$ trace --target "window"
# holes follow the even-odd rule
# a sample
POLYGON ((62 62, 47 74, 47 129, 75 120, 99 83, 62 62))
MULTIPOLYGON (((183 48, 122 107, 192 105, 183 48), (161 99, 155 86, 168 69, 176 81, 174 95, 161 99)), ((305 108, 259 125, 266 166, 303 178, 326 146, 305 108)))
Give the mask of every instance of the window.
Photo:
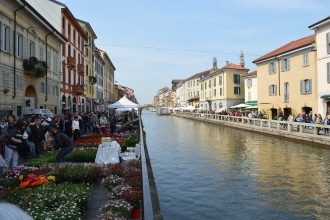
POLYGON ((2 34, 2 47, 1 47, 4 52, 10 53, 10 36, 11 30, 10 32, 10 27, 6 25, 3 25, 2 30, 3 31, 2 34))
POLYGON ((289 102, 289 84, 290 83, 286 82, 284 84, 284 102, 289 102))
POLYGON ((270 85, 269 88, 269 96, 276 96, 277 94, 277 85, 270 85))
POLYGON ((216 87, 216 78, 213 79, 214 83, 214 87, 216 87))
POLYGON ((286 59, 282 59, 281 62, 281 71, 286 71, 290 69, 290 58, 284 58, 286 59))
POLYGON ((216 96, 216 89, 214 89, 214 96, 216 96))
POLYGON ((209 88, 211 88, 211 80, 209 80, 209 88))
POLYGON ((252 80, 251 79, 247 79, 246 82, 246 86, 248 87, 252 87, 252 80))
POLYGON ((304 79, 306 80, 301 80, 300 83, 300 90, 301 94, 311 94, 312 92, 312 80, 310 79, 304 79))
POLYGON ((277 69, 276 71, 276 64, 277 63, 273 62, 269 64, 268 69, 268 73, 270 74, 272 74, 276 73, 277 69))
POLYGON ((220 88, 219 93, 220 96, 222 96, 222 88, 220 88))
POLYGON ((23 86, 22 83, 23 85, 23 77, 18 75, 16 75, 16 88, 20 90, 22 90, 23 86))
POLYGON ((45 83, 43 82, 42 81, 39 85, 39 89, 40 93, 45 93, 45 83))
POLYGON ((9 87, 9 73, 3 72, 2 75, 2 86, 5 87, 9 87))
POLYGON ((240 87, 234 87, 234 93, 235 95, 239 95, 240 93, 240 87))
POLYGON ((327 53, 330 54, 330 32, 326 34, 326 41, 327 53))
POLYGON ((31 40, 29 42, 29 57, 35 57, 36 56, 35 53, 35 42, 31 40))
POLYGON ((207 82, 205 82, 204 88, 207 89, 207 82))
POLYGON ((308 66, 309 65, 308 54, 309 53, 304 53, 303 56, 303 66, 308 66))
POLYGON ((234 84, 240 84, 240 75, 239 74, 235 74, 233 75, 234 79, 232 80, 234 80, 234 84))
POLYGON ((20 58, 23 58, 23 35, 19 33, 17 33, 16 38, 16 56, 20 58))
POLYGON ((251 101, 251 92, 248 92, 247 97, 248 101, 251 101))
POLYGON ((330 83, 330 62, 328 63, 327 64, 327 83, 330 83))
POLYGON ((219 84, 221 87, 222 83, 222 76, 219 76, 219 84))

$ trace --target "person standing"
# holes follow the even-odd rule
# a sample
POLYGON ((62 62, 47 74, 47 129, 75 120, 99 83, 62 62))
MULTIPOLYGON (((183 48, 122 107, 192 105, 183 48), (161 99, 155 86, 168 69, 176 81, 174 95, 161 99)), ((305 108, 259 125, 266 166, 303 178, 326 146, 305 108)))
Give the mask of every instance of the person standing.
POLYGON ((11 163, 11 168, 16 168, 18 164, 18 157, 19 159, 18 149, 21 144, 23 144, 23 136, 24 130, 25 130, 23 121, 17 121, 15 127, 11 128, 9 132, 7 142, 5 146, 5 160, 6 164, 5 165, 5 169, 8 169, 10 166, 10 161, 11 163))
POLYGON ((5 147, 6 141, 7 143, 8 131, 9 133, 8 125, 6 121, 6 118, 2 118, 1 120, 0 127, 0 148, 1 146, 0 152, 3 156, 4 155, 5 147))
POLYGON ((43 149, 43 143, 45 140, 45 136, 46 130, 41 124, 41 120, 36 118, 33 125, 31 125, 31 132, 28 139, 29 139, 29 141, 34 143, 35 147, 35 155, 37 156, 41 156, 43 149))
POLYGON ((111 134, 115 133, 117 121, 117 118, 114 112, 112 112, 110 116, 110 132, 111 134))
POLYGON ((63 130, 65 130, 64 132, 71 140, 73 135, 72 128, 73 130, 72 126, 72 122, 71 117, 67 116, 65 116, 64 121, 64 125, 65 129, 63 130))
MULTIPOLYGON (((67 162, 67 160, 65 158, 66 154, 67 155, 74 149, 73 144, 70 138, 65 134, 59 131, 59 128, 55 125, 53 125, 50 129, 55 140, 55 141, 54 149, 59 151, 58 152, 56 156, 56 160, 61 163, 67 162)), ((77 120, 78 122, 78 117, 77 120)))
POLYGON ((73 140, 78 140, 80 136, 80 127, 79 123, 78 116, 75 116, 73 121, 72 122, 73 136, 73 140))
POLYGON ((107 123, 107 119, 104 114, 102 114, 99 120, 100 125, 101 129, 101 132, 104 134, 108 133, 106 132, 106 128, 108 121, 107 123))

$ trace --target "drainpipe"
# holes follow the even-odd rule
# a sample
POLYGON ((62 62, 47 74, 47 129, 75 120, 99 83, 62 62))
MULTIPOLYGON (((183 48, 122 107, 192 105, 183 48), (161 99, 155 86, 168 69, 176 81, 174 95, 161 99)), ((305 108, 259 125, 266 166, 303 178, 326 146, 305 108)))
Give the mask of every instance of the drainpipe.
POLYGON ((47 102, 48 98, 48 91, 47 87, 48 83, 47 85, 48 79, 48 62, 47 64, 48 58, 48 36, 52 34, 53 32, 54 34, 54 29, 53 31, 47 34, 46 37, 46 62, 47 66, 45 80, 45 89, 46 87, 45 96, 45 102, 47 102))
POLYGON ((17 41, 16 37, 17 31, 16 32, 17 24, 17 12, 22 9, 26 6, 24 2, 24 5, 16 10, 14 12, 14 36, 13 45, 14 61, 14 68, 13 72, 14 78, 14 90, 13 92, 14 94, 12 98, 13 100, 16 96, 16 39, 17 41))

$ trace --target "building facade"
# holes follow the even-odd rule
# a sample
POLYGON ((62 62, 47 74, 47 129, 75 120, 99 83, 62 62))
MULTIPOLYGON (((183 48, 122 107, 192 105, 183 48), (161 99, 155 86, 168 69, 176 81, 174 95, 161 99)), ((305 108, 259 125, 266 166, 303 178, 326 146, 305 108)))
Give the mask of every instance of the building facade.
POLYGON ((34 9, 30 4, 25 1, 15 0, 12 1, 6 0, 0 2, 1 13, 0 20, 0 74, 3 94, 0 99, 0 116, 17 115, 27 115, 31 114, 33 109, 38 108, 51 108, 55 113, 59 112, 60 66, 61 44, 66 44, 66 38, 51 24, 34 9))
POLYGON ((279 113, 283 112, 285 120, 290 114, 295 115, 299 113, 319 113, 318 102, 317 81, 315 35, 311 35, 291 42, 260 57, 253 61, 257 66, 258 78, 258 103, 259 111, 263 111, 270 119, 276 119, 279 113))
POLYGON ((328 113, 330 113, 330 16, 317 22, 309 26, 310 29, 315 30, 317 55, 317 84, 318 92, 317 96, 319 113, 321 113, 323 117, 328 113))

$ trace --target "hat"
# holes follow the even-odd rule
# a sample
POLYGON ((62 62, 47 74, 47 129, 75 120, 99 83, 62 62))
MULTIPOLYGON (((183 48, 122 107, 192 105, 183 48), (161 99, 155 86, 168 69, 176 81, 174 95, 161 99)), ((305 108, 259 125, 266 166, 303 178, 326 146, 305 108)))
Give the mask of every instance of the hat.
POLYGON ((53 120, 51 118, 47 118, 48 123, 49 122, 53 120))

